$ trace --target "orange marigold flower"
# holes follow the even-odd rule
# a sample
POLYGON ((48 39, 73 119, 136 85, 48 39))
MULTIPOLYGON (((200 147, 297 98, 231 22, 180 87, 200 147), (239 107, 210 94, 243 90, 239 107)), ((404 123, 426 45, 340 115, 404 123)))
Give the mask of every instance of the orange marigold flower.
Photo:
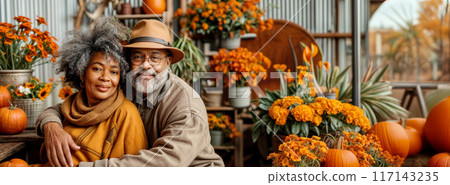
POLYGON ((20 97, 24 96, 24 93, 21 93, 19 90, 19 88, 16 88, 15 91, 16 96, 20 97))
POLYGON ((7 45, 12 45, 12 40, 10 39, 5 39, 4 43, 7 45))
POLYGON ((65 99, 71 95, 73 94, 72 88, 71 88, 68 86, 65 87, 60 90, 59 89, 59 93, 58 96, 62 99, 64 100, 65 99))
POLYGON ((15 20, 19 22, 26 22, 30 20, 28 17, 21 16, 18 16, 14 17, 15 20))
POLYGON ((26 61, 30 62, 34 61, 32 59, 32 55, 26 55, 25 57, 26 61))
POLYGON ((35 88, 35 85, 31 83, 25 83, 24 86, 26 88, 30 88, 31 89, 35 88))
POLYGON ((209 25, 207 23, 203 23, 202 26, 202 27, 204 30, 208 30, 209 25))

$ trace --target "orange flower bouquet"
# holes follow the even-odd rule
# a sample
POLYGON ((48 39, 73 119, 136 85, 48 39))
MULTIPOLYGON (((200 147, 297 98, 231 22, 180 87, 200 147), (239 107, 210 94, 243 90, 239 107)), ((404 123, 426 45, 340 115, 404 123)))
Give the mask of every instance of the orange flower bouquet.
POLYGON ((257 86, 257 78, 259 74, 263 79, 267 79, 268 74, 260 73, 261 72, 267 72, 271 65, 271 61, 265 56, 260 52, 258 53, 254 53, 245 48, 240 47, 238 48, 227 52, 227 49, 220 49, 218 54, 214 55, 212 60, 210 62, 211 69, 216 72, 223 72, 225 76, 224 82, 227 87, 231 86, 232 84, 236 84, 237 87, 242 87, 247 86, 248 83, 251 86, 257 86))
MULTIPOLYGON (((58 39, 50 35, 49 31, 42 31, 37 28, 33 28, 29 18, 21 16, 18 16, 14 18, 19 24, 15 25, 4 22, 0 23, 0 69, 5 70, 10 69, 14 70, 19 69, 30 69, 35 65, 46 63, 50 61, 55 62, 55 55, 57 55, 58 45, 54 42, 58 39), (47 60, 50 54, 53 58, 47 60)), ((38 16, 36 20, 38 22, 38 26, 42 24, 47 25, 47 24, 44 18, 38 16)))
POLYGON ((223 131, 228 138, 240 137, 241 135, 241 133, 237 131, 237 130, 234 124, 232 123, 230 123, 230 116, 223 114, 218 113, 216 114, 212 114, 210 113, 206 116, 208 116, 208 122, 210 131, 211 130, 219 130, 223 131))
POLYGON ((321 163, 325 161, 325 157, 328 150, 327 146, 324 142, 320 141, 320 137, 314 136, 311 138, 299 137, 295 135, 290 135, 285 138, 285 142, 278 147, 280 152, 275 152, 270 154, 267 158, 268 160, 271 159, 273 166, 278 167, 320 167, 321 163))
POLYGON ((44 82, 40 82, 40 80, 35 77, 31 79, 31 81, 21 85, 13 86, 8 86, 8 89, 13 99, 32 99, 34 100, 39 99, 43 101, 47 98, 54 88, 53 86, 53 82, 46 83, 44 82))
POLYGON ((194 33, 197 34, 205 35, 213 33, 221 33, 223 38, 232 37, 236 34, 253 33, 273 28, 273 20, 269 19, 265 21, 261 19, 264 14, 264 10, 259 9, 258 5, 260 0, 193 0, 188 6, 187 12, 184 15, 181 9, 176 10, 175 16, 180 22, 181 27, 194 33))

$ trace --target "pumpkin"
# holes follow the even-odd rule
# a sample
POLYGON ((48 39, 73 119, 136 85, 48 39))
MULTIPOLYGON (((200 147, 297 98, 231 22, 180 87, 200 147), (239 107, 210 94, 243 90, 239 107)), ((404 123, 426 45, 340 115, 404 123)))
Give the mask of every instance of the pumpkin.
POLYGON ((402 118, 399 122, 402 126, 408 136, 409 140, 409 147, 408 156, 412 156, 418 153, 422 150, 423 144, 422 140, 422 136, 419 131, 417 131, 414 127, 408 126, 408 123, 411 123, 411 121, 402 118))
MULTIPOLYGON (((426 119, 424 118, 408 118, 406 122, 406 127, 411 127, 415 129, 419 134, 421 137, 422 150, 423 149, 429 149, 430 147, 430 146, 427 141, 423 133, 423 129, 426 122, 426 119)), ((402 124, 401 121, 397 122, 401 125, 402 124)), ((410 144, 414 142, 415 141, 411 142, 410 143, 410 144)), ((411 152, 411 147, 410 150, 411 152)), ((408 156, 410 156, 409 154, 408 156)))
POLYGON ((338 140, 335 149, 328 149, 327 153, 325 157, 325 161, 324 166, 327 167, 360 167, 359 161, 358 160, 356 156, 351 151, 347 150, 343 150, 343 147, 344 137, 341 136, 338 140))
POLYGON ((388 151, 390 154, 394 155, 398 155, 403 158, 406 158, 408 154, 409 150, 409 139, 407 134, 403 128, 398 124, 394 122, 380 122, 376 124, 369 130, 369 132, 367 133, 374 134, 379 138, 380 142, 381 145, 383 149, 388 151))
POLYGON ((6 107, 0 108, 0 134, 16 134, 21 132, 26 129, 27 125, 27 117, 24 111, 23 110, 12 105, 9 106, 11 107, 6 107))
POLYGON ((8 161, 4 162, 0 164, 0 167, 29 167, 29 165, 24 160, 16 158, 15 158, 8 161))
POLYGON ((448 153, 440 153, 435 155, 429 160, 428 164, 428 167, 450 167, 450 154, 448 153))
POLYGON ((422 138, 420 134, 415 128, 408 126, 407 125, 407 120, 403 119, 401 119, 400 122, 405 131, 408 136, 409 140, 409 147, 408 156, 412 156, 418 153, 422 150, 422 138))
POLYGON ((144 11, 148 14, 163 14, 166 8, 166 1, 164 0, 143 0, 143 7, 144 11))
POLYGON ((9 103, 11 100, 11 95, 6 86, 0 86, 0 108, 3 107, 7 107, 11 104, 9 103))
POLYGON ((450 96, 433 107, 428 116, 423 130, 425 136, 427 140, 434 150, 441 152, 450 152, 450 112, 450 96))

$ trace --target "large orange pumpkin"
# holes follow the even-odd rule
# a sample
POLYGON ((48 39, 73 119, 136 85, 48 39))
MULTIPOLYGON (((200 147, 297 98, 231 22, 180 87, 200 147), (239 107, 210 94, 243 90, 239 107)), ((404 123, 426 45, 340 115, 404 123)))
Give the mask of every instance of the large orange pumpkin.
POLYGON ((325 157, 325 161, 324 166, 327 167, 361 167, 357 158, 351 151, 347 150, 343 150, 342 146, 343 148, 344 137, 340 137, 337 142, 336 149, 328 149, 327 153, 325 157))
POLYGON ((166 8, 166 1, 164 0, 143 0, 143 7, 144 11, 148 14, 163 14, 166 8))
POLYGON ((10 107, 6 107, 0 108, 0 134, 16 134, 21 132, 26 129, 27 123, 27 118, 25 112, 21 109, 11 105, 10 107))
POLYGON ((7 88, 4 86, 0 86, 0 108, 3 107, 8 107, 10 104, 11 99, 11 95, 7 88))
POLYGON ((0 164, 0 167, 29 167, 29 165, 24 160, 16 158, 15 158, 8 161, 4 162, 0 164))
POLYGON ((450 154, 448 153, 440 153, 435 155, 429 160, 428 164, 428 167, 450 167, 450 154))
POLYGON ((407 134, 403 128, 398 124, 394 122, 380 122, 376 124, 369 130, 369 132, 367 133, 374 134, 379 138, 380 142, 381 145, 383 149, 388 151, 390 154, 394 155, 398 155, 403 158, 406 158, 408 154, 409 150, 409 139, 407 134))
POLYGON ((425 124, 423 131, 426 138, 429 143, 436 151, 441 152, 450 152, 450 97, 448 97, 439 103, 430 111, 425 124))

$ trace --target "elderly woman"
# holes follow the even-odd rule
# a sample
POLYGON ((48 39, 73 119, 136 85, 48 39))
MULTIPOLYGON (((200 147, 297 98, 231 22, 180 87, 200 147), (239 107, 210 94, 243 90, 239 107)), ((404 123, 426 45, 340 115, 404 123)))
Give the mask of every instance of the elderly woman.
MULTIPOLYGON (((124 83, 126 71, 129 67, 122 54, 122 48, 118 38, 126 35, 120 30, 127 30, 110 18, 104 18, 99 20, 92 31, 88 33, 75 31, 69 34, 69 41, 65 42, 60 51, 60 57, 58 73, 64 72, 65 82, 80 91, 68 97, 61 105, 61 112, 64 117, 62 128, 71 135, 80 150, 72 151, 73 166, 77 166, 81 161, 90 162, 102 159, 113 158, 118 158, 126 154, 137 154, 140 149, 147 149, 147 140, 143 124, 138 111, 134 104, 125 98, 121 88, 124 83)), ((49 159, 56 156, 56 150, 67 150, 69 149, 57 148, 49 149, 41 150, 47 154, 41 154, 41 157, 49 159)), ((55 166, 59 161, 47 161, 50 166, 55 166)))

